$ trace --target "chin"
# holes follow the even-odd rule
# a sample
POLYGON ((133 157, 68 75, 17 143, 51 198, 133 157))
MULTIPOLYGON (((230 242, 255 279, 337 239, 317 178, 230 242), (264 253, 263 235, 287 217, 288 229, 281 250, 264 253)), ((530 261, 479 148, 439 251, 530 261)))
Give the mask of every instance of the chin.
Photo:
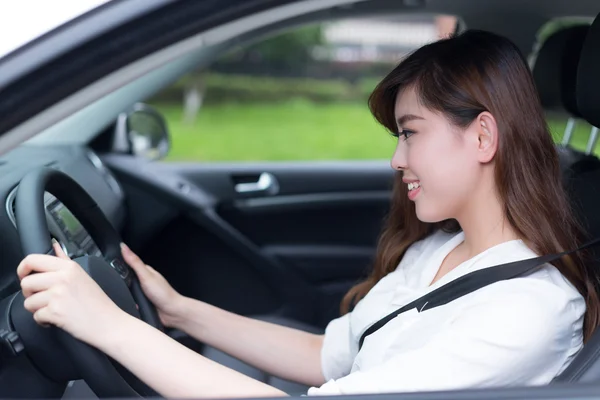
POLYGON ((437 223, 449 219, 447 215, 440 213, 440 207, 427 207, 426 205, 417 203, 415 209, 417 218, 422 222, 427 223, 437 223))

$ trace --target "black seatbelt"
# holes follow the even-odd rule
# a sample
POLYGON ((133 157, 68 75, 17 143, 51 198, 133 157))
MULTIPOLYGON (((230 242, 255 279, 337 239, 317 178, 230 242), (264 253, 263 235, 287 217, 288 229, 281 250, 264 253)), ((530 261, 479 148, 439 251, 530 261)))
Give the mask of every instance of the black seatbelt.
POLYGON ((360 350, 366 337, 372 334, 381 328, 398 315, 415 308, 420 312, 443 305, 463 296, 493 283, 518 277, 533 271, 536 268, 547 263, 553 262, 566 255, 600 244, 600 237, 589 242, 574 250, 498 265, 468 273, 436 289, 409 303, 379 320, 367 329, 362 335, 359 341, 359 350, 360 350))

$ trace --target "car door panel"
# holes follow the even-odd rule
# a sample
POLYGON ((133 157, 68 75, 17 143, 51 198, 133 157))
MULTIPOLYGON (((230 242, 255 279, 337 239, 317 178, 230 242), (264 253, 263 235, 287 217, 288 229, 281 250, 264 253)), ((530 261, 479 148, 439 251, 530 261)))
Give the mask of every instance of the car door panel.
POLYGON ((308 281, 314 284, 331 282, 337 280, 356 280, 363 274, 372 257, 376 239, 389 199, 389 191, 356 193, 350 192, 284 196, 234 201, 220 208, 219 213, 240 231, 260 246, 267 253, 285 261, 290 268, 298 269, 308 281))
POLYGON ((244 315, 261 314, 277 314, 320 326, 339 315, 339 302, 346 291, 366 274, 374 253, 378 234, 388 206, 393 174, 387 162, 371 162, 200 164, 159 162, 147 163, 130 157, 113 155, 106 158, 121 181, 128 196, 130 223, 125 236, 147 261, 157 268, 183 293, 244 315), (234 189, 238 183, 254 183, 266 172, 276 180, 277 190, 271 192, 239 193, 234 189))

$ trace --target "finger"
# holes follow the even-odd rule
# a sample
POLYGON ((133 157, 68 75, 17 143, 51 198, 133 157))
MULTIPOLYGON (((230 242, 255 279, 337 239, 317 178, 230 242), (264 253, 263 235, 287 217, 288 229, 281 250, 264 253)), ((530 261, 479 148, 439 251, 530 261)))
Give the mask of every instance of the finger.
POLYGON ((70 260, 70 258, 64 251, 62 247, 58 242, 57 240, 53 238, 52 241, 52 245, 56 256, 62 259, 66 259, 70 260))
POLYGON ((40 309, 47 306, 51 298, 51 293, 48 291, 41 291, 43 292, 36 293, 29 297, 25 299, 24 304, 24 308, 30 312, 35 314, 40 309))
POLYGON ((67 266, 64 259, 60 259, 56 257, 42 254, 32 254, 23 259, 17 268, 17 275, 21 281, 26 276, 33 272, 49 272, 61 270, 67 266))
POLYGON ((48 289, 54 285, 59 281, 58 277, 56 273, 48 272, 49 273, 44 273, 29 275, 25 277, 21 280, 21 286, 24 297, 27 298, 37 292, 44 291, 48 289))
POLYGON ((52 314, 48 308, 49 307, 43 307, 36 311, 33 315, 33 317, 36 322, 37 323, 43 327, 49 327, 52 323, 53 321, 52 314))
POLYGON ((141 275, 145 276, 148 272, 146 264, 126 245, 123 243, 121 243, 121 248, 123 257, 126 262, 136 273, 140 278, 140 274, 141 275))

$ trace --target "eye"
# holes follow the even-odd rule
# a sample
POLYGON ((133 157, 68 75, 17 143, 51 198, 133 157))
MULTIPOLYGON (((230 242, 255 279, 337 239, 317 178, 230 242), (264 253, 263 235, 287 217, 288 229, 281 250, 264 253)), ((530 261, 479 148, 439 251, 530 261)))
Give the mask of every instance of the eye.
POLYGON ((399 127, 398 132, 393 132, 392 136, 399 138, 401 135, 405 141, 406 140, 411 136, 416 133, 415 131, 404 129, 400 129, 399 127))

